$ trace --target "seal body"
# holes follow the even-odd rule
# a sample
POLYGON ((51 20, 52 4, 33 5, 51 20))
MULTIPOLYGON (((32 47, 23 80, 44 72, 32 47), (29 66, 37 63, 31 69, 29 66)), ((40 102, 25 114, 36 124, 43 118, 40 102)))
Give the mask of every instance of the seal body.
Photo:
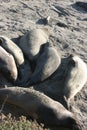
POLYGON ((65 80, 64 94, 67 100, 69 100, 73 98, 77 93, 78 92, 80 91, 86 82, 87 80, 87 67, 83 60, 79 57, 76 55, 71 55, 68 60, 68 63, 66 67, 67 74, 65 80))
POLYGON ((4 73, 4 76, 15 81, 17 78, 18 73, 17 70, 15 61, 13 56, 7 52, 6 53, 6 49, 5 51, 0 45, 0 70, 2 73, 3 75, 4 73))
POLYGON ((20 65, 24 63, 24 57, 22 52, 20 48, 12 41, 7 37, 2 35, 0 35, 0 45, 8 52, 13 55, 13 56, 15 60, 17 65, 20 65))
MULTIPOLYGON (((72 113, 67 110, 63 107, 63 105, 58 102, 55 101, 43 94, 38 91, 27 88, 15 87, 10 87, 8 88, 4 88, 0 89, 0 100, 2 101, 6 99, 4 98, 8 99, 5 101, 11 104, 15 105, 24 109, 28 114, 29 115, 41 122, 45 124, 45 125, 57 127, 61 126, 64 127, 68 128, 69 127, 71 128, 77 125, 72 113)), ((75 129, 78 130, 80 129, 75 129)))
POLYGON ((20 47, 23 51, 26 56, 29 60, 34 60, 38 57, 40 49, 40 46, 48 41, 49 35, 50 34, 48 29, 47 28, 43 28, 41 29, 34 29, 30 31, 28 31, 25 35, 20 38, 19 47, 20 45, 20 47))
POLYGON ((44 51, 38 59, 35 70, 34 71, 30 79, 26 84, 26 86, 36 84, 34 83, 38 83, 41 82, 45 80, 53 74, 58 68, 61 62, 60 53, 58 52, 57 51, 54 47, 49 47, 49 46, 45 48, 44 51))

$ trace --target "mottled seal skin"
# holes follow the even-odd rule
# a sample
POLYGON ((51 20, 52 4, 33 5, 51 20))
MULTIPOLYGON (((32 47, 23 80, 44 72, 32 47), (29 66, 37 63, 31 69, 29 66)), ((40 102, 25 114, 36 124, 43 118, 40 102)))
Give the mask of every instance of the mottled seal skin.
POLYGON ((37 62, 35 70, 32 75, 30 79, 26 84, 26 86, 29 86, 43 81, 50 77, 58 68, 61 62, 61 59, 59 51, 58 53, 57 50, 53 47, 49 47, 49 46, 45 48, 43 53, 42 53, 37 62))
POLYGON ((30 60, 34 60, 38 57, 40 49, 40 46, 48 41, 49 35, 50 35, 50 31, 46 28, 43 28, 39 29, 34 29, 30 31, 28 31, 25 35, 20 38, 19 45, 20 47, 23 51, 26 57, 30 60))
POLYGON ((70 55, 68 59, 68 65, 67 63, 66 70, 67 74, 65 80, 64 94, 67 100, 70 101, 82 88, 86 82, 87 80, 87 67, 85 63, 81 58, 76 55, 70 55))
POLYGON ((2 35, 0 35, 0 45, 8 52, 13 55, 14 59, 15 59, 16 63, 18 66, 24 63, 24 57, 22 52, 20 48, 12 41, 7 37, 2 35))
POLYGON ((0 89, 0 100, 3 101, 6 99, 8 99, 5 101, 9 103, 17 106, 20 107, 25 110, 28 114, 29 115, 48 126, 60 127, 60 126, 68 128, 68 127, 70 128, 74 128, 74 130, 81 130, 80 127, 80 126, 74 118, 73 114, 63 107, 63 105, 58 102, 55 101, 43 94, 38 91, 27 88, 15 87, 11 87, 7 88, 4 88, 0 89))
POLYGON ((15 61, 13 56, 7 52, 6 53, 6 49, 5 51, 0 45, 0 70, 2 73, 2 75, 3 73, 5 77, 11 79, 13 81, 15 81, 17 78, 18 73, 17 70, 15 61))

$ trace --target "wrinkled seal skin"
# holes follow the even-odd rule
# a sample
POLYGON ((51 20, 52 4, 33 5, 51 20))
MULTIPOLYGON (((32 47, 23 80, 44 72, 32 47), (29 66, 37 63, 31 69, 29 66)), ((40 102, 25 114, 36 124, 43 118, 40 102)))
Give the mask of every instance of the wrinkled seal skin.
POLYGON ((27 58, 32 61, 33 60, 34 60, 38 57, 41 45, 47 42, 50 34, 49 30, 47 28, 44 28, 40 29, 34 29, 30 31, 28 31, 25 35, 20 38, 19 45, 22 50, 27 58))
POLYGON ((0 100, 3 101, 4 101, 7 96, 7 100, 6 101, 11 104, 15 105, 24 109, 29 115, 43 123, 48 126, 51 126, 60 127, 60 126, 68 128, 74 128, 74 130, 81 130, 79 124, 77 124, 75 118, 74 120, 73 114, 64 108, 63 105, 58 102, 55 101, 43 94, 38 91, 27 88, 15 87, 10 87, 8 88, 4 88, 0 89, 0 100))
POLYGON ((3 73, 5 77, 11 79, 9 80, 15 81, 17 78, 18 73, 17 70, 15 61, 13 56, 7 52, 6 53, 6 49, 5 51, 0 45, 0 70, 2 73, 2 75, 3 73))
POLYGON ((70 101, 82 88, 86 82, 87 80, 87 67, 85 63, 81 58, 76 55, 70 55, 68 59, 68 63, 66 67, 66 70, 65 70, 67 73, 65 80, 64 93, 65 96, 68 101, 70 101))
POLYGON ((0 35, 0 45, 8 52, 13 55, 14 59, 15 59, 16 63, 18 66, 24 63, 24 57, 22 52, 20 48, 12 41, 7 37, 2 35, 0 35))
POLYGON ((45 48, 43 53, 42 54, 39 58, 37 62, 35 70, 32 75, 30 79, 26 84, 26 86, 28 86, 41 82, 45 80, 53 74, 58 68, 61 62, 61 59, 59 51, 58 53, 57 50, 53 47, 49 47, 49 46, 45 48))

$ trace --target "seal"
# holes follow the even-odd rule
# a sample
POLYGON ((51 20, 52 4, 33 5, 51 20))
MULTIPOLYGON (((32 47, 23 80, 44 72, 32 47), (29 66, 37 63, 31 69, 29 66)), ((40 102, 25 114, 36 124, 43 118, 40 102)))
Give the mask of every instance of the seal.
POLYGON ((26 84, 25 86, 29 86, 43 81, 50 77, 58 68, 61 62, 61 59, 59 51, 58 53, 57 50, 53 47, 47 46, 49 47, 45 47, 43 52, 39 58, 38 58, 37 62, 36 67, 30 79, 26 84))
POLYGON ((46 28, 42 28, 40 29, 35 29, 28 31, 25 35, 20 38, 19 43, 20 44, 18 44, 24 53, 27 58, 32 61, 33 60, 34 60, 38 57, 41 45, 47 42, 50 34, 50 31, 46 28))
POLYGON ((16 63, 18 66, 24 63, 24 57, 22 52, 20 48, 12 41, 7 37, 2 35, 0 35, 0 45, 8 52, 13 55, 14 59, 15 59, 16 63))
POLYGON ((66 74, 64 86, 64 95, 68 101, 69 102, 82 88, 86 82, 87 80, 87 67, 84 61, 79 57, 77 56, 79 55, 75 55, 73 54, 68 57, 68 62, 66 66, 66 71, 65 69, 66 73, 66 74))
POLYGON ((0 45, 0 72, 2 72, 2 75, 3 73, 5 77, 12 80, 13 81, 15 81, 17 78, 18 73, 17 70, 15 61, 13 56, 7 52, 5 51, 7 50, 3 49, 0 45))
POLYGON ((76 119, 75 119, 73 114, 63 107, 63 105, 58 102, 55 101, 50 98, 42 93, 41 93, 38 91, 31 89, 27 88, 15 87, 10 87, 8 88, 1 88, 0 91, 0 100, 3 101, 6 99, 6 103, 7 102, 11 104, 15 105, 23 109, 25 110, 23 111, 26 111, 28 115, 32 117, 38 121, 43 123, 48 126, 60 127, 69 128, 74 128, 74 130, 81 130, 80 124, 78 123, 77 123, 76 119))

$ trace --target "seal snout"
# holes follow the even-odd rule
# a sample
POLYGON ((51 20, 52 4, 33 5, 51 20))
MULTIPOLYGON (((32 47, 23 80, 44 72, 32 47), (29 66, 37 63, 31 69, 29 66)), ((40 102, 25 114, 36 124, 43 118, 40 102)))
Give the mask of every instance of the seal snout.
POLYGON ((80 122, 76 119, 72 117, 67 117, 64 123, 65 123, 65 125, 67 128, 71 128, 73 130, 82 130, 83 127, 80 122), (67 127, 66 125, 67 123, 67 127))
POLYGON ((73 118, 72 121, 73 125, 72 123, 72 130, 82 130, 84 128, 83 124, 76 119, 73 118))

